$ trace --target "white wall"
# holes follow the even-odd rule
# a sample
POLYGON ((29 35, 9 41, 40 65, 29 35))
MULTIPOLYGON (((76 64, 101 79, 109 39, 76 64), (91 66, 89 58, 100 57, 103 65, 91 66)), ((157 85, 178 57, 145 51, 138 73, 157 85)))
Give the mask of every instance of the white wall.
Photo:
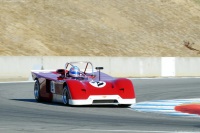
POLYGON ((160 62, 160 58, 155 58, 137 57, 112 57, 111 59, 110 57, 110 62, 109 66, 110 70, 110 74, 115 76, 122 77, 120 76, 127 77, 155 77, 160 76, 160 72, 161 67, 160 62))
POLYGON ((178 57, 180 58, 176 58, 176 76, 200 76, 200 58, 198 57, 190 57, 184 58, 178 57))
POLYGON ((118 77, 156 77, 191 76, 200 76, 200 58, 194 57, 189 58, 161 57, 93 57, 81 56, 83 57, 75 56, 68 56, 64 57, 56 56, 46 56, 42 57, 38 56, 0 56, 0 79, 13 78, 26 78, 28 79, 30 75, 30 71, 33 69, 51 69, 49 70, 60 68, 64 68, 65 62, 78 61, 89 61, 93 63, 94 67, 100 66, 104 67, 103 73, 104 72, 113 76, 118 77))
POLYGON ((161 76, 164 77, 177 76, 174 74, 176 74, 175 70, 176 70, 175 66, 176 68, 175 62, 177 61, 175 59, 177 58, 173 57, 162 57, 161 60, 161 76))
POLYGON ((28 78, 30 71, 34 66, 34 65, 41 64, 42 64, 41 59, 43 57, 39 57, 23 56, 18 57, 6 56, 0 56, 0 79, 15 78, 23 78, 27 77, 28 78))

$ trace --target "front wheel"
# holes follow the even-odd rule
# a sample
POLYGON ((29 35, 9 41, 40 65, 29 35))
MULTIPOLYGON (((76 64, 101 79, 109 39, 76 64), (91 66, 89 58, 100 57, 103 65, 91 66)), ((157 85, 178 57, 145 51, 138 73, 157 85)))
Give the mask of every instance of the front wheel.
POLYGON ((63 90, 62 96, 63 104, 65 105, 69 105, 69 95, 67 86, 65 86, 63 90))
POLYGON ((40 85, 38 80, 35 81, 34 90, 34 95, 37 102, 41 102, 42 100, 41 101, 40 90, 40 85))

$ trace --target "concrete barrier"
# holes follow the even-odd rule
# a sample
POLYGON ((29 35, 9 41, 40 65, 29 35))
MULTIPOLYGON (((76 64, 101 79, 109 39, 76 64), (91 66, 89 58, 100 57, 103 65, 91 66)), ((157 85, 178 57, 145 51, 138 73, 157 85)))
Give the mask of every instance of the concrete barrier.
POLYGON ((114 57, 110 58, 109 68, 110 70, 110 74, 118 77, 124 76, 122 77, 156 77, 160 76, 161 72, 161 62, 160 58, 154 58, 136 57, 114 57))
POLYGON ((175 66, 176 70, 175 70, 176 72, 176 76, 200 76, 200 58, 198 57, 189 57, 185 58, 179 57, 180 58, 176 58, 176 68, 175 66))
POLYGON ((82 57, 76 56, 61 56, 63 57, 57 56, 0 56, 0 79, 16 79, 18 78, 29 79, 30 71, 34 69, 41 69, 50 70, 54 69, 63 68, 66 62, 77 61, 88 61, 92 62, 95 67, 100 66, 104 67, 103 73, 104 72, 113 76, 118 77, 163 77, 186 76, 200 76, 200 68, 199 70, 200 62, 200 58, 194 57, 189 58, 177 57, 178 58, 172 57, 98 57, 80 56, 82 57))
POLYGON ((31 69, 33 69, 34 65, 41 64, 43 63, 41 61, 42 57, 38 57, 22 56, 18 57, 14 56, 1 56, 0 59, 0 79, 28 79, 29 75, 31 69))
POLYGON ((176 68, 175 64, 175 60, 176 62, 175 57, 162 57, 161 60, 161 76, 164 77, 170 77, 175 76, 176 72, 175 74, 175 66, 176 68))

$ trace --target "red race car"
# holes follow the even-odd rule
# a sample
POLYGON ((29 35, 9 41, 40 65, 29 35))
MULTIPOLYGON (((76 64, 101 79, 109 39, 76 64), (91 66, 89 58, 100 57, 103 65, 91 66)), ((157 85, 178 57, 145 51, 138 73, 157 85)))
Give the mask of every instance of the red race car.
POLYGON ((132 83, 129 79, 123 78, 114 78, 102 72, 103 67, 96 67, 96 69, 94 72, 93 66, 91 62, 71 62, 65 64, 65 69, 58 69, 55 71, 43 71, 45 70, 37 71, 32 71, 32 76, 35 81, 34 90, 34 94, 36 101, 40 102, 44 101, 53 102, 60 102, 66 105, 116 105, 123 106, 127 107, 136 102, 134 87, 132 83))

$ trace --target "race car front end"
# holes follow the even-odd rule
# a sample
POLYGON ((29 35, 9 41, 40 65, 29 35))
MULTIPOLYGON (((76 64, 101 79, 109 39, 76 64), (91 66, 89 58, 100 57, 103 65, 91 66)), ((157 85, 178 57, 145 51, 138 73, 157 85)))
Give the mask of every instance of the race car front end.
POLYGON ((122 79, 117 79, 109 81, 84 81, 80 82, 75 80, 68 81, 68 85, 70 94, 69 104, 72 105, 130 105, 135 103, 136 101, 134 89, 132 82, 129 80, 124 78, 122 79))

